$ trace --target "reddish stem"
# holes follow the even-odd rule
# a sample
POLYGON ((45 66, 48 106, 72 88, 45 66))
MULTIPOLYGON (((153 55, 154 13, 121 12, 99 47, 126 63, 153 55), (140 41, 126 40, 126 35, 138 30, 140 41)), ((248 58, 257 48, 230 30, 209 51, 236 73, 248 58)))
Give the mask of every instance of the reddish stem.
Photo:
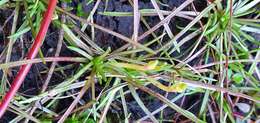
MULTIPOLYGON (((42 21, 40 29, 30 50, 28 54, 27 59, 34 59, 36 56, 38 52, 44 38, 47 32, 49 26, 51 22, 52 16, 56 6, 57 2, 57 0, 49 0, 49 2, 47 10, 44 15, 44 17, 42 21)), ((8 106, 8 105, 11 101, 20 87, 25 78, 29 71, 32 65, 33 64, 28 64, 21 66, 21 67, 17 75, 13 81, 11 85, 11 87, 7 93, 4 97, 0 105, 0 118, 1 118, 8 106)))

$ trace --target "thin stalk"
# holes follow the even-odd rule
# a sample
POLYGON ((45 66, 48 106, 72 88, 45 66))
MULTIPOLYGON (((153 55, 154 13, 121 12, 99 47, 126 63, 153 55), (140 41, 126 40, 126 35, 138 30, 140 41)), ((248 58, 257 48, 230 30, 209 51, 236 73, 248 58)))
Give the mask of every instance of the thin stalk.
MULTIPOLYGON (((19 66, 29 64, 34 64, 43 62, 42 59, 38 58, 34 59, 26 60, 11 62, 2 64, 0 64, 0 70, 3 69, 5 69, 19 66)), ((86 62, 86 58, 76 57, 46 57, 43 59, 47 62, 86 62)))
MULTIPOLYGON (((48 6, 47 10, 45 13, 40 29, 32 46, 28 54, 27 59, 34 59, 38 53, 39 50, 43 40, 47 32, 49 26, 51 22, 52 16, 56 6, 57 2, 57 0, 50 0, 48 6)), ((6 110, 8 106, 8 105, 11 101, 20 87, 29 71, 32 65, 33 64, 26 64, 28 65, 23 65, 20 69, 17 75, 13 81, 10 89, 6 94, 1 102, 0 107, 0 118, 2 117, 6 110)))
MULTIPOLYGON (((30 26, 33 38, 36 38, 36 31, 33 25, 32 18, 31 20, 30 13, 28 8, 28 4, 26 0, 23 0, 25 10, 26 14, 26 19, 28 22, 29 26, 30 26)), ((44 58, 44 56, 41 49, 39 49, 39 55, 41 59, 42 59, 44 64, 46 64, 46 63, 43 58, 44 58)))
POLYGON ((95 72, 94 74, 93 70, 90 76, 90 78, 87 82, 86 80, 86 83, 80 91, 79 93, 72 103, 66 111, 59 120, 58 123, 63 123, 65 120, 69 115, 78 103, 79 101, 88 89, 90 87, 91 83, 94 83, 94 78, 95 72))
POLYGON ((194 1, 192 0, 188 0, 186 1, 177 8, 169 15, 162 20, 156 25, 149 30, 144 33, 140 36, 139 36, 138 40, 141 40, 147 36, 151 33, 158 29, 159 28, 166 23, 168 23, 170 20, 172 18, 179 12, 187 6, 192 2, 194 1))
MULTIPOLYGON (((132 39, 134 42, 138 42, 138 34, 140 23, 140 14, 139 9, 138 0, 133 0, 134 10, 133 9, 134 15, 133 19, 134 18, 133 22, 134 22, 133 32, 132 39)), ((135 50, 135 47, 134 48, 135 50)))
MULTIPOLYGON (((17 22, 19 14, 20 5, 19 2, 16 2, 16 5, 14 13, 13 22, 12 21, 11 35, 13 35, 14 34, 16 30, 17 22)), ((7 50, 6 56, 5 63, 8 63, 10 61, 12 53, 13 45, 15 43, 15 39, 14 38, 10 38, 8 45, 7 50)), ((5 92, 6 88, 7 78, 8 75, 7 74, 9 71, 8 67, 7 69, 6 69, 3 71, 4 75, 2 77, 1 88, 0 86, 1 90, 0 93, 3 94, 5 92)))
MULTIPOLYGON (((54 72, 54 70, 57 64, 57 62, 52 62, 52 63, 46 78, 41 90, 41 92, 45 92, 47 88, 52 76, 54 72)), ((59 36, 57 46, 55 53, 55 55, 53 56, 57 57, 59 56, 62 46, 64 36, 64 32, 63 28, 61 28, 59 34, 59 36)), ((37 109, 36 104, 39 104, 40 101, 39 100, 35 102, 35 104, 30 111, 30 115, 33 115, 34 111, 37 109)), ((65 16, 63 13, 61 16, 61 23, 64 24, 66 20, 65 17, 65 16)), ((62 8, 65 8, 66 7, 66 3, 62 2, 64 3, 61 3, 62 8)), ((28 123, 29 120, 28 119, 23 123, 28 123)))

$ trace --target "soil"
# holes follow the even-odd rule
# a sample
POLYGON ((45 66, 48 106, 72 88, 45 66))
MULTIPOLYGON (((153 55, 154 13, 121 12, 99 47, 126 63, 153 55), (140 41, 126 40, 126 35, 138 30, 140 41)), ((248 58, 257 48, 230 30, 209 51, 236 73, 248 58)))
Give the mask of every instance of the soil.
MULTIPOLYGON (((102 26, 114 31, 119 32, 127 37, 131 37, 133 30, 133 17, 112 17, 104 16, 99 14, 95 14, 94 19, 95 23, 102 26)), ((47 70, 50 64, 45 65, 41 63, 33 66, 31 70, 27 76, 25 81, 19 91, 21 93, 24 95, 37 95, 46 76, 46 74, 40 72, 47 70)), ((125 44, 125 42, 117 38, 99 30, 96 30, 95 37, 96 41, 98 45, 104 48, 110 47, 114 50, 125 44)), ((103 1, 100 4, 96 12, 103 12, 106 7, 106 11, 130 12, 134 10, 131 5, 125 0, 109 0, 107 4, 103 1)), ((57 44, 58 29, 52 26, 49 30, 44 43, 41 48, 45 56, 53 56, 55 47, 57 44)), ((24 48, 20 47, 22 46, 21 40, 17 40, 15 47, 12 53, 12 57, 11 61, 16 61, 21 59, 22 51, 25 55, 31 44, 32 37, 29 33, 24 36, 24 48)), ((145 115, 145 114, 135 101, 132 96, 127 96, 127 103, 129 110, 132 114, 131 119, 137 119, 145 115)), ((156 109, 162 105, 162 102, 156 100, 145 93, 138 91, 140 96, 146 104, 147 108, 152 111, 156 109)), ((5 37, 10 34, 11 21, 9 21, 4 28, 1 28, 0 33, 0 40, 4 40, 4 42, 0 42, 0 51, 1 53, 8 42, 8 38, 5 37)), ((162 6, 161 5, 161 9, 168 10, 170 11, 179 6, 184 0, 163 0, 162 2, 168 4, 168 7, 162 6)), ((174 34, 179 31, 176 25, 186 25, 186 20, 178 18, 173 18, 169 25, 174 34)), ((13 13, 10 9, 6 12, 0 11, 0 26, 2 26, 7 18, 13 13)), ((52 78, 50 85, 54 85, 58 82, 64 80, 65 76, 60 73, 55 73, 52 78)), ((61 103, 57 105, 57 112, 64 110, 64 107, 68 107, 73 99, 64 99, 61 103)), ((146 0, 139 2, 139 9, 145 9, 154 8, 149 0, 145 1, 146 0)), ((159 18, 154 16, 155 17, 145 17, 146 20, 151 27, 158 23, 160 21, 159 18)), ((164 112, 164 118, 172 119, 175 113, 172 109, 167 108, 164 112)), ((76 56, 64 47, 63 47, 61 52, 61 56, 76 56)), ((95 4, 93 3, 88 5, 83 3, 83 8, 86 13, 90 12, 95 4)), ((1 122, 5 122, 13 118, 14 115, 8 111, 1 121, 1 122)), ((185 102, 182 102, 185 107, 190 107, 191 103, 187 103, 190 101, 194 102, 196 100, 190 97, 187 97, 185 102)), ((13 76, 9 76, 10 82, 17 73, 18 68, 13 68, 11 74, 13 76)), ((115 109, 108 115, 115 115, 114 113, 123 114, 122 110, 115 109)), ((139 30, 139 35, 148 30, 142 24, 139 30)), ((165 94, 165 92, 160 91, 157 87, 152 87, 153 89, 162 94, 165 94)), ((173 92, 168 95, 168 99, 172 99, 175 95, 173 92)), ((78 2, 83 2, 81 1, 76 1, 70 6, 76 6, 78 2)), ((161 28, 157 30, 156 29, 155 34, 162 31, 162 28, 161 28)), ((148 40, 153 38, 152 37, 148 37, 142 40, 144 41, 148 40)), ((202 5, 196 1, 195 4, 197 6, 202 5)), ((178 104, 182 103, 180 99, 177 103, 178 104)), ((90 98, 86 94, 85 99, 90 98)), ((67 75, 71 75, 68 72, 67 70, 67 75)), ((89 33, 88 29, 85 33, 89 33)), ((196 8, 201 9, 201 6, 196 8)), ((187 48, 186 46, 181 48, 187 48)), ((117 105, 121 106, 120 104, 117 105)))
MULTIPOLYGON (((50 63, 46 64, 47 65, 40 63, 33 66, 30 72, 27 76, 19 92, 27 96, 32 95, 37 95, 46 77, 46 73, 42 73, 42 71, 46 71, 50 65, 50 63)), ((128 37, 131 37, 133 30, 133 17, 112 17, 104 16, 99 14, 95 14, 94 18, 94 22, 101 26, 105 27, 116 32, 118 32, 128 37)), ((0 52, 1 54, 8 43, 8 37, 6 36, 10 35, 10 30, 12 25, 12 21, 8 21, 4 28, 3 26, 5 22, 12 13, 12 10, 4 10, 4 11, 0 9, 0 52)), ((114 50, 125 44, 125 42, 113 36, 99 30, 96 30, 95 36, 95 40, 99 46, 105 48, 110 47, 114 50)), ((106 7, 106 11, 130 12, 134 10, 129 3, 125 0, 108 0, 108 1, 106 6, 105 0, 102 0, 96 12, 103 12, 106 7)), ((49 30, 44 43, 41 48, 45 56, 53 56, 57 44, 58 28, 52 26, 49 30)), ((19 39, 17 40, 12 53, 12 57, 11 61, 16 61, 20 59, 23 53, 26 54, 31 44, 32 37, 28 32, 23 38, 23 42, 19 39)), ((199 95, 187 96, 185 97, 185 101, 179 100, 177 102, 178 105, 183 105, 183 108, 193 107, 191 111, 196 115, 201 102, 198 98, 202 99, 201 95, 197 94, 199 95)), ((135 101, 132 96, 127 96, 127 105, 129 108, 129 112, 132 113, 130 118, 133 120, 145 116, 145 114, 135 101)), ((153 98, 144 92, 138 91, 138 93, 142 99, 149 110, 151 111, 155 110, 163 104, 159 101, 153 98)), ((65 73, 56 72, 52 77, 50 85, 54 85, 58 82, 63 81, 66 77, 66 75, 70 75, 75 72, 78 65, 74 65, 73 69, 65 70, 65 73)), ((175 34, 179 31, 176 25, 186 25, 187 21, 180 18, 174 17, 171 21, 169 25, 174 34, 175 34)), ((168 7, 161 6, 161 9, 168 10, 170 11, 179 6, 184 0, 160 0, 164 3, 168 4, 168 7)), ((165 119, 173 120, 177 117, 175 111, 167 107, 164 111, 163 115, 165 119)), ((68 107, 72 101, 72 99, 64 99, 57 105, 56 112, 60 112, 64 110, 64 107, 68 107)), ((86 13, 88 13, 93 9, 94 3, 87 5, 86 1, 82 1, 76 0, 70 6, 74 7, 80 2, 84 3, 83 8, 86 13)), ((112 116, 116 116, 122 120, 123 114, 123 111, 116 108, 112 107, 113 111, 110 111, 108 115, 112 116), (117 116, 116 114, 120 114, 121 116, 117 116)), ((143 9, 154 8, 149 0, 143 0, 139 2, 139 8, 143 9)), ((146 20, 151 27, 152 27, 160 21, 158 17, 145 17, 146 20)), ((196 0, 195 5, 198 11, 202 10, 206 6, 206 1, 196 0)), ((70 52, 64 45, 61 52, 61 56, 77 56, 72 52, 70 52)), ((0 121, 1 122, 6 122, 11 120, 15 115, 9 111, 0 121)), ((14 68, 10 73, 8 78, 10 82, 17 73, 18 68, 14 68)), ((141 34, 147 30, 142 23, 139 30, 139 34, 141 34)), ((166 93, 161 91, 155 87, 150 87, 154 90, 162 94, 166 93)), ((174 93, 169 93, 168 98, 171 99, 176 96, 174 93)), ((118 105, 122 110, 122 107, 119 101, 115 101, 114 105, 118 105)), ((181 48, 185 49, 190 46, 192 42, 191 42, 181 48)), ((153 38, 148 36, 147 38, 143 39, 143 41, 148 41, 153 38)), ((89 99, 90 95, 85 95, 84 97, 86 101, 89 99)), ((97 86, 97 91, 101 91, 102 86, 97 86)), ((161 32, 163 28, 161 28, 154 32, 156 33, 161 32)), ((68 65, 65 63, 60 64, 58 65, 63 66, 68 65)), ((20 17, 21 22, 20 20, 19 24, 23 23, 22 22, 22 17, 20 17)), ((89 34, 89 29, 85 32, 89 34)), ((3 59, 0 59, 0 62, 3 62, 3 59)), ((2 77, 2 72, 1 70, 0 75, 2 77)))

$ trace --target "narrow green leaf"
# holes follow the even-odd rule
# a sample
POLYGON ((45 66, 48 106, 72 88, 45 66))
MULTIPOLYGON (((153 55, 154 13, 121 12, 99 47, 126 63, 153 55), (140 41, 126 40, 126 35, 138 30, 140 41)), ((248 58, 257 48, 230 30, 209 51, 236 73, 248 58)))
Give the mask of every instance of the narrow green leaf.
POLYGON ((0 6, 4 5, 6 3, 10 1, 8 0, 0 0, 0 6))

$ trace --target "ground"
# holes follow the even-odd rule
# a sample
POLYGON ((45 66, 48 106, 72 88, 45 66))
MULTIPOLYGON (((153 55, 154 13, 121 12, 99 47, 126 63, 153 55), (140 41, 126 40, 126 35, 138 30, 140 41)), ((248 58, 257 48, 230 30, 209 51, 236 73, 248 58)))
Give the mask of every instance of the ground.
MULTIPOLYGON (((152 57, 144 58, 148 53, 144 51, 131 55, 132 54, 116 59, 110 58, 107 62, 114 60, 124 61, 123 58, 130 63, 146 64, 147 59, 157 59, 164 63, 178 65, 179 61, 184 61, 191 57, 201 50, 207 44, 212 44, 209 50, 202 51, 202 53, 187 63, 189 65, 195 68, 211 62, 218 62, 220 59, 225 61, 225 57, 218 57, 220 51, 226 56, 227 44, 223 43, 225 48, 222 52, 217 45, 217 38, 211 42, 209 37, 213 35, 209 34, 210 36, 203 36, 197 47, 197 42, 201 35, 198 35, 185 42, 180 48, 180 52, 173 52, 168 55, 163 53, 154 55, 152 57), (170 57, 178 60, 164 60, 170 57), (195 46, 194 54, 189 56, 195 46)), ((184 93, 167 92, 151 84, 146 87, 155 92, 162 95, 167 99, 173 102, 181 108, 190 112, 207 122, 212 122, 212 113, 216 114, 216 122, 220 121, 220 93, 214 92, 208 92, 191 88, 184 93), (205 99, 206 93, 208 93, 209 102, 207 102, 206 110, 201 116, 200 111, 205 99), (209 107, 214 110, 213 112, 207 109, 209 107)), ((134 16, 105 16, 103 12, 132 12, 134 7, 126 0, 101 0, 96 12, 93 16, 93 22, 98 25, 123 35, 131 39, 134 29, 134 16)), ((38 63, 33 65, 19 91, 20 99, 16 99, 19 103, 35 97, 41 93, 41 89, 48 74, 51 63, 38 63)), ((56 116, 49 112, 44 114, 41 108, 32 115, 43 121, 49 119, 54 122, 58 120, 76 98, 77 94, 81 92, 79 87, 58 94, 57 98, 52 104, 51 101, 46 102, 52 106, 48 107, 56 116)), ((231 96, 224 94, 224 108, 231 107, 224 112, 232 111, 231 115, 236 121, 240 120, 239 117, 250 117, 249 119, 253 121, 259 118, 257 103, 244 99, 240 99, 233 95, 231 96), (252 113, 245 113, 241 111, 240 107, 236 106, 236 100, 240 103, 250 105, 252 113)), ((14 7, 9 7, 16 2, 10 2, 6 8, 0 10, 0 64, 5 63, 6 53, 6 48, 10 42, 11 29, 13 25, 12 19, 14 12, 14 7)), ((128 43, 123 40, 107 32, 97 29, 93 32, 90 25, 83 33, 96 44, 105 51, 110 48, 112 53, 128 43)), ((220 86, 221 77, 226 75, 220 72, 221 67, 225 68, 225 65, 219 67, 210 67, 207 69, 202 69, 208 71, 197 77, 194 72, 190 72, 186 66, 176 67, 176 76, 179 77, 196 81, 204 80, 214 85, 214 87, 220 86)), ((65 82, 78 73, 85 64, 66 62, 59 62, 52 76, 46 93, 55 88, 59 84, 65 82)), ((61 28, 59 24, 62 13, 56 12, 60 18, 52 23, 41 47, 44 57, 53 57, 57 47, 59 36, 59 32, 61 28)), ((141 118, 148 122, 154 121, 150 117, 144 118, 148 115, 129 89, 125 87, 120 90, 129 94, 124 94, 128 113, 130 114, 129 121, 133 122, 141 118)), ((244 58, 244 51, 239 49, 236 41, 233 47, 235 51, 230 54, 230 60, 253 59, 258 57, 259 49, 259 33, 249 32, 247 34, 252 36, 257 43, 253 43, 245 39, 242 45, 244 45, 250 54, 244 58), (241 54, 238 58, 236 53, 241 54)), ((259 90, 259 80, 257 72, 251 74, 241 72, 249 77, 244 79, 246 83, 234 84, 230 84, 229 88, 238 93, 242 93, 257 97, 259 90), (250 89, 245 89, 238 90, 244 86, 250 89)), ((33 37, 30 30, 15 41, 13 47, 10 61, 18 61, 24 59, 33 41, 33 37)), ((121 92, 118 91, 109 108, 106 118, 106 122, 123 122, 125 118, 124 105, 121 92)), ((75 8, 69 12, 86 19, 95 6, 96 2, 92 2, 77 0, 66 3, 68 8, 75 8)), ((156 96, 153 96, 142 89, 137 89, 136 92, 141 101, 148 110, 152 112, 163 107, 166 104, 156 96)), ((157 119, 166 122, 192 122, 179 112, 169 107, 167 107, 154 115, 157 119)), ((95 87, 96 99, 100 99, 96 106, 99 106, 103 99, 109 96, 111 89, 116 78, 111 77, 111 81, 106 84, 99 84, 97 81, 95 87)), ((178 35, 192 20, 187 19, 180 17, 174 17, 168 24, 174 36, 178 35)), ((0 70, 0 77, 2 77, 2 85, 8 86, 13 80, 19 69, 19 65, 9 70, 5 74, 0 70), (8 75, 6 79, 4 75, 8 75)), ((83 57, 78 53, 73 51, 68 48, 71 44, 65 36, 59 57, 83 57)), ((187 0, 161 0, 161 2, 168 5, 160 4, 160 9, 166 11, 171 11, 182 5, 187 0)), ((201 12, 211 3, 205 0, 201 1, 195 0, 193 6, 191 5, 183 9, 183 11, 194 11, 201 12)), ((179 43, 193 32, 201 27, 201 24, 205 26, 209 20, 203 18, 179 38, 177 41, 179 43)), ((67 25, 75 35, 82 25, 79 21, 67 16, 67 25)), ((142 44, 149 42, 155 38, 153 35, 160 36, 165 30, 164 25, 153 32, 154 34, 146 37, 139 42, 142 44)), ((93 97, 91 89, 88 89, 79 102, 77 108, 87 104, 93 97)), ((7 122, 19 117, 11 107, 0 121, 7 122)), ((161 21, 157 16, 144 16, 143 18, 151 28, 161 21)), ((167 43, 170 39, 166 33, 166 37, 148 47, 155 51, 167 43)), ((75 121, 81 122, 82 117, 86 117, 90 110, 83 110, 70 116, 70 119, 66 122, 72 122, 72 117, 79 118, 75 121)), ((232 68, 236 64, 227 68, 234 73, 239 73, 240 68, 247 72, 251 67, 252 63, 245 63, 244 66, 237 65, 238 69, 232 68)), ((150 0, 138 1, 139 9, 153 9, 153 5, 150 0)), ((17 27, 18 28, 23 24, 26 15, 21 4, 21 10, 19 13, 17 27)), ((87 71, 75 81, 76 84, 91 78, 91 71, 87 71)), ((142 21, 139 26, 138 36, 149 30, 142 21)), ((27 111, 33 106, 35 101, 31 101, 23 110, 19 104, 11 103, 23 111, 27 111)), ((162 75, 167 75, 168 70, 154 74, 153 71, 151 76, 162 75)), ((255 13, 243 17, 250 19, 259 16, 255 13)), ((128 74, 139 74, 140 71, 133 71, 126 69, 128 74)), ((157 80, 167 86, 169 82, 163 79, 157 80)), ((233 73, 229 79, 230 83, 234 83, 233 73)), ((95 112, 99 115, 103 115, 103 110, 99 110, 95 112)), ((95 57, 102 55, 97 53, 91 56, 95 57)), ((259 60, 256 64, 256 69, 259 69, 259 60)), ((96 120, 92 114, 89 119, 96 120)), ((129 81, 121 79, 123 84, 129 81)), ((48 95, 43 98, 38 101, 48 98, 48 95)), ((231 117, 227 122, 233 122, 231 117)), ((79 40, 86 40, 79 36, 79 40)), ((47 104, 41 104, 42 106, 47 107, 47 104)), ((99 80, 98 74, 95 81, 99 80)), ((176 46, 172 45, 169 47, 173 48, 176 46)), ((67 87, 74 87, 73 84, 67 87)), ((226 1, 223 1, 224 7, 226 1)), ((92 46, 88 45, 94 51, 92 46)), ((127 50, 131 51, 129 46, 127 50)), ((231 39, 236 40, 233 36, 231 39)), ((57 6, 61 6, 60 2, 57 6)))

